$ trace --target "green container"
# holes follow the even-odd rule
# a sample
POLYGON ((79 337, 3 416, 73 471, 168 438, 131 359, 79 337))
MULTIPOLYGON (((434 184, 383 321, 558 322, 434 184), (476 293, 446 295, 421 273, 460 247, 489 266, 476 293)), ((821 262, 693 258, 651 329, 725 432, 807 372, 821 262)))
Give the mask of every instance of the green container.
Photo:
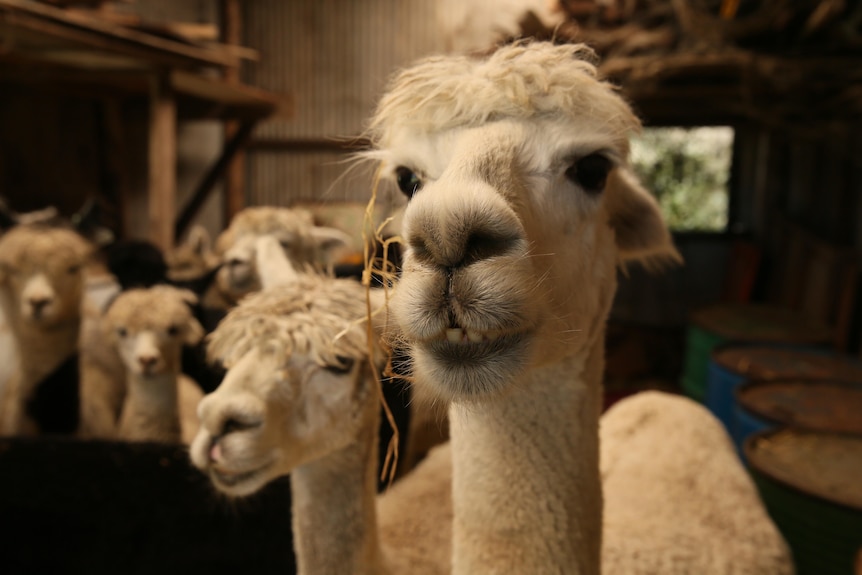
POLYGON ((682 389, 687 396, 702 403, 704 402, 706 395, 707 376, 712 350, 717 346, 728 341, 727 338, 711 331, 690 323, 687 330, 686 341, 686 349, 681 384, 682 389))
POLYGON ((792 550, 798 575, 854 575, 854 563, 856 555, 862 546, 862 437, 796 430, 785 428, 754 434, 745 443, 745 451, 753 478, 770 515, 792 550))

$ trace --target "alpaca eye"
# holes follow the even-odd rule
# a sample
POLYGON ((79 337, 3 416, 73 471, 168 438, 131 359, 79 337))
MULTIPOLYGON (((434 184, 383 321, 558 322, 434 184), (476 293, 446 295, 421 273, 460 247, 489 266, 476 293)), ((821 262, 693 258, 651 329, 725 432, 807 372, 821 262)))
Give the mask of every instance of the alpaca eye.
POLYGON ((167 329, 167 334, 170 336, 174 336, 178 335, 180 330, 178 326, 176 325, 170 325, 167 329))
POLYGON ((354 359, 342 356, 337 356, 336 359, 338 363, 337 364, 329 365, 325 368, 329 371, 334 373, 341 374, 347 373, 351 371, 355 363, 354 359))
POLYGON ((77 265, 72 265, 68 267, 67 272, 71 275, 73 275, 79 272, 81 268, 81 264, 75 264, 77 265))
POLYGON ((116 332, 119 337, 124 338, 128 335, 127 329, 123 327, 116 328, 116 332))
POLYGON ((587 193, 591 195, 596 195, 602 192, 605 186, 608 175, 613 166, 612 160, 601 154, 593 153, 580 159, 566 170, 566 177, 574 183, 578 185, 587 193))
POLYGON ((415 172, 406 167, 400 166, 395 171, 397 184, 400 190, 406 195, 408 199, 411 199, 416 192, 422 187, 422 182, 415 172))

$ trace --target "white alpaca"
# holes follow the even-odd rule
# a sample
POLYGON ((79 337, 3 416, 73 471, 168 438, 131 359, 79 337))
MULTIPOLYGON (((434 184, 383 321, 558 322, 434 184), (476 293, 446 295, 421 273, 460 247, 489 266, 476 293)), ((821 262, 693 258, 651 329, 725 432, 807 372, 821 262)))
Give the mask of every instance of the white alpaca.
MULTIPOLYGON (((433 57, 395 77, 370 126, 377 157, 410 199, 403 220, 405 248, 403 272, 391 304, 400 337, 413 355, 415 382, 452 404, 449 412, 453 463, 453 574, 493 573, 599 573, 602 544, 602 491, 600 482, 598 429, 605 323, 616 288, 616 265, 630 261, 678 260, 654 199, 637 184, 627 164, 629 135, 640 127, 637 119, 615 91, 597 78, 590 50, 582 46, 537 43, 506 46, 485 60, 433 57)), ((771 529, 771 548, 745 556, 759 566, 737 564, 726 572, 787 572, 789 560, 779 534, 762 512, 758 518, 771 529), (785 560, 780 569, 769 571, 777 554, 785 560)), ((639 560, 631 555, 628 572, 637 573, 639 560)))
MULTIPOLYGON (((417 481, 407 477, 391 495, 389 505, 381 503, 389 516, 378 537, 378 519, 375 505, 379 400, 377 384, 369 370, 366 316, 365 289, 356 282, 303 274, 294 277, 282 266, 278 274, 264 275, 266 290, 250 296, 233 309, 210 337, 209 353, 229 367, 222 385, 200 403, 201 429, 190 450, 193 463, 208 474, 216 487, 230 495, 248 495, 272 479, 290 472, 293 501, 293 533, 299 574, 448 573, 449 560, 448 543, 451 518, 444 501, 449 483, 419 472, 417 481), (443 499, 445 504, 427 508, 429 500, 443 499), (440 542, 432 551, 424 542, 440 542), (425 536, 427 529, 439 534, 425 536)), ((283 256, 276 241, 259 240, 257 250, 261 269, 274 270, 283 256)))
MULTIPOLYGON (((4 434, 33 434, 41 431, 27 408, 41 382, 75 355, 80 323, 80 306, 84 281, 84 268, 93 249, 91 244, 71 229, 34 224, 16 226, 0 238, 0 306, 12 332, 18 350, 16 367, 6 385, 0 408, 0 431, 4 434)), ((55 406, 75 414, 76 406, 55 406)))
POLYGON ((216 284, 225 304, 230 307, 244 296, 260 289, 260 283, 255 266, 255 242, 260 236, 269 235, 277 237, 290 261, 300 267, 308 266, 318 269, 324 269, 328 263, 327 255, 328 251, 349 241, 349 237, 338 230, 314 225, 311 213, 306 210, 265 206, 246 208, 235 216, 228 227, 216 240, 215 252, 222 266, 216 277, 216 284))
POLYGON ((189 306, 197 301, 191 292, 167 286, 156 286, 146 289, 133 289, 122 292, 110 305, 101 324, 106 345, 113 346, 126 369, 125 397, 116 435, 121 439, 137 441, 191 442, 198 429, 196 407, 203 395, 196 383, 181 373, 181 351, 184 344, 195 345, 203 336, 203 330, 193 315, 189 306))

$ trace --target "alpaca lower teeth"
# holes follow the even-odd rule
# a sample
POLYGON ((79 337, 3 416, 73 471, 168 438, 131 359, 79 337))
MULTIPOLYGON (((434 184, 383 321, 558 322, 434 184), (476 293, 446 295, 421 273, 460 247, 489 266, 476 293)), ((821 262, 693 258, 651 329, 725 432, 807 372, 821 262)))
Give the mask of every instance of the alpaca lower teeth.
POLYGON ((481 343, 485 338, 482 333, 477 331, 468 329, 466 332, 467 338, 470 342, 475 343, 481 343))
POLYGON ((446 330, 446 339, 451 343, 460 343, 463 338, 463 330, 460 328, 450 328, 446 330))

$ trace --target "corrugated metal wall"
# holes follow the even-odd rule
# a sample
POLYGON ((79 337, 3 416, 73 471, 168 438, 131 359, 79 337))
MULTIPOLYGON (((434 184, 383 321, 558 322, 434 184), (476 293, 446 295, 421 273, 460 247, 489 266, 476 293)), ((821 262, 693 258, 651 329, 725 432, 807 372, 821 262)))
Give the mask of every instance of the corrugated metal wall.
POLYGON ((366 169, 356 170, 345 176, 345 154, 333 139, 359 136, 391 73, 419 57, 439 50, 440 38, 436 24, 436 3, 432 0, 405 2, 401 0, 259 0, 244 4, 244 44, 261 51, 261 61, 248 67, 245 80, 250 83, 279 94, 291 95, 295 104, 293 118, 275 118, 260 126, 255 137, 257 141, 248 154, 247 204, 252 205, 265 204, 288 205, 297 201, 326 200, 366 200, 369 195, 370 172, 366 169))

